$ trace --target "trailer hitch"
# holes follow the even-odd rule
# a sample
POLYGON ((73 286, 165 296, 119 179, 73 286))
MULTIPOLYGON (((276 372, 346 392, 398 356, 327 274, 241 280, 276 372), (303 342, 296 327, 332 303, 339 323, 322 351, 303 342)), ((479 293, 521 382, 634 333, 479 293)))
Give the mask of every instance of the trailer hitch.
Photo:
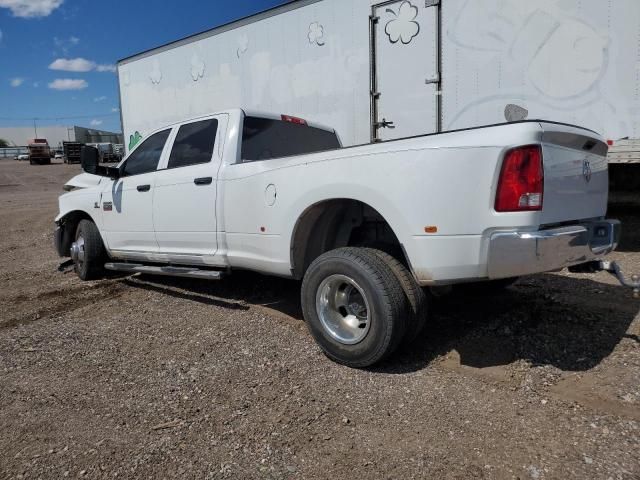
POLYGON ((619 265, 614 261, 610 261, 600 260, 574 266, 569 268, 569 271, 573 273, 596 273, 602 271, 606 271, 612 275, 625 287, 632 289, 634 298, 640 298, 640 275, 632 275, 630 280, 626 279, 619 265))

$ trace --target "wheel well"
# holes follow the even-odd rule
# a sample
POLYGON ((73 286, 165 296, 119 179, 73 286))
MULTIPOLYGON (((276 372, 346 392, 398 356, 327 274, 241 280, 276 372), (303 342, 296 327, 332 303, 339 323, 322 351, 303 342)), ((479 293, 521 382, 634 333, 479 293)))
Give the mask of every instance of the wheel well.
POLYGON ((63 217, 57 223, 63 227, 63 232, 61 248, 61 252, 69 252, 71 245, 75 238, 77 227, 81 220, 85 219, 94 222, 94 221, 90 215, 83 211, 71 211, 63 217))
POLYGON ((349 199, 334 199, 321 202, 307 209, 299 219, 292 238, 291 251, 292 272, 295 278, 302 278, 310 264, 319 256, 326 252, 337 248, 349 246, 371 246, 386 251, 407 266, 407 261, 400 243, 388 222, 375 209, 360 201, 349 199))

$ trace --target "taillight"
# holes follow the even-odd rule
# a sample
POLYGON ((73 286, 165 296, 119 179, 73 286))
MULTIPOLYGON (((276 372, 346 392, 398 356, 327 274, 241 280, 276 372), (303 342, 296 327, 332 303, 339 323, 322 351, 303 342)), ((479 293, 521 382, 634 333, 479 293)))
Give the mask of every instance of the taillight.
POLYGON ((286 122, 293 123, 299 125, 307 126, 307 121, 301 118, 288 115, 281 115, 281 119, 286 122))
POLYGON ((539 145, 534 145, 516 148, 507 152, 504 159, 499 180, 495 203, 495 211, 500 212, 535 211, 542 210, 544 181, 542 149, 539 145))

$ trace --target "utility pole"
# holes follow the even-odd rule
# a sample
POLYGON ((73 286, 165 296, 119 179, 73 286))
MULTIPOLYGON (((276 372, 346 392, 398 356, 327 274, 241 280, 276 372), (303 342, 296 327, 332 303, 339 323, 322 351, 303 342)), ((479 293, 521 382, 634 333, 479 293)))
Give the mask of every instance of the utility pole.
POLYGON ((37 129, 36 121, 37 119, 38 118, 34 118, 33 121, 35 136, 35 138, 38 138, 37 129))

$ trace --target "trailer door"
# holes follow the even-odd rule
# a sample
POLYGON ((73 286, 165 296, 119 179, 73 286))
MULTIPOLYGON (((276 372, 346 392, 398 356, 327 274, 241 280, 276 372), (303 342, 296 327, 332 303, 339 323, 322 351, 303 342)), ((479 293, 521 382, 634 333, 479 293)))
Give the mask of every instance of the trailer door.
POLYGON ((372 141, 381 141, 390 140, 439 131, 440 105, 439 40, 439 0, 398 0, 374 5, 371 20, 371 114, 372 120, 371 133, 372 141))

